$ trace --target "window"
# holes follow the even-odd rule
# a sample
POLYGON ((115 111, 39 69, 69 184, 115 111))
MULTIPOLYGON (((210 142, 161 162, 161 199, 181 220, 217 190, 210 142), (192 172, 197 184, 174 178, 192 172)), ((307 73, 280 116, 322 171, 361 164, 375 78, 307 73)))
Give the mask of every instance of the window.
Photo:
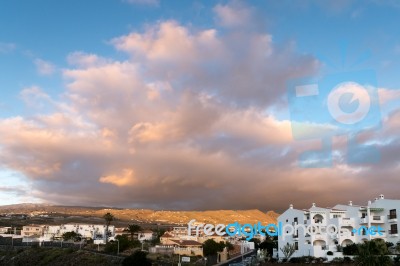
POLYGON ((365 229, 367 228, 362 228, 362 235, 366 235, 367 230, 365 229))
POLYGON ((295 244, 295 250, 298 250, 298 242, 293 243, 295 244))
POLYGON ((398 234, 398 231, 397 224, 392 224, 390 227, 389 235, 390 234, 398 234))
POLYGON ((298 218, 296 216, 294 219, 294 223, 298 223, 298 218))
POLYGON ((361 218, 365 218, 366 217, 366 213, 362 213, 362 214, 361 218))
POLYGON ((396 209, 392 209, 391 211, 390 209, 389 218, 390 219, 396 219, 397 218, 396 209))

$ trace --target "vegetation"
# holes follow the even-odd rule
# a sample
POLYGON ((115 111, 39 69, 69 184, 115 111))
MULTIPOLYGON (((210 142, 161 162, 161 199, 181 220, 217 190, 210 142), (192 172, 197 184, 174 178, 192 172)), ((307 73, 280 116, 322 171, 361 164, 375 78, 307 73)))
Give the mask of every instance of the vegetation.
POLYGON ((286 243, 288 244, 281 248, 280 249, 282 252, 286 260, 287 260, 294 254, 295 250, 295 245, 293 244, 286 243))
POLYGON ((302 264, 318 263, 322 263, 328 259, 324 258, 318 258, 311 256, 304 256, 300 257, 296 257, 290 258, 289 262, 291 263, 302 264))
POLYGON ((41 248, 38 247, 34 248, 22 249, 15 251, 8 251, 0 252, 0 265, 29 265, 42 266, 46 265, 59 266, 69 265, 102 266, 116 266, 121 264, 122 259, 98 254, 91 253, 87 251, 79 250, 75 250, 67 248, 41 248))
POLYGON ((388 248, 384 241, 379 239, 375 239, 377 240, 367 241, 362 244, 357 244, 358 250, 358 254, 355 258, 355 262, 359 265, 368 266, 373 266, 377 265, 381 266, 392 265, 392 261, 390 257, 385 255, 389 254, 388 248))
POLYGON ((106 243, 108 243, 109 231, 109 227, 112 221, 114 221, 115 218, 114 217, 111 213, 107 212, 109 213, 106 213, 103 217, 106 223, 106 243))
POLYGON ((73 241, 81 241, 82 237, 80 234, 73 231, 69 232, 67 232, 62 235, 63 240, 66 241, 72 240, 73 241))
POLYGON ((219 252, 223 251, 223 250, 226 246, 228 250, 234 249, 233 248, 232 244, 229 243, 229 244, 222 241, 218 243, 213 240, 214 239, 208 239, 210 240, 206 240, 203 244, 203 252, 204 256, 210 256, 215 255, 219 252))
POLYGON ((257 238, 253 238, 248 241, 250 242, 254 242, 255 249, 259 249, 259 247, 261 243, 261 241, 257 238))
POLYGON ((277 241, 277 237, 267 237, 266 240, 261 243, 260 242, 259 248, 263 250, 266 250, 269 257, 273 257, 273 249, 277 249, 278 247, 277 241))
POLYGON ((358 255, 358 248, 357 244, 353 243, 353 244, 348 245, 344 247, 343 247, 342 251, 343 249, 343 254, 346 255, 358 255))
POLYGON ((154 246, 155 245, 159 244, 160 242, 160 238, 165 232, 165 230, 163 229, 158 229, 154 232, 156 232, 156 238, 152 240, 151 240, 150 244, 154 246))
POLYGON ((134 238, 134 234, 140 231, 141 229, 142 228, 138 225, 134 224, 129 224, 126 230, 127 231, 130 233, 131 239, 132 241, 134 238))
POLYGON ((112 253, 117 254, 118 252, 118 245, 119 247, 119 252, 122 252, 130 248, 139 247, 141 246, 141 243, 137 240, 131 240, 125 235, 121 235, 116 237, 117 238, 115 239, 119 241, 111 241, 106 244, 104 251, 107 253, 112 253))
POLYGON ((130 256, 125 258, 122 263, 123 266, 150 266, 153 264, 147 258, 147 253, 146 253, 142 251, 137 251, 130 255, 130 256))

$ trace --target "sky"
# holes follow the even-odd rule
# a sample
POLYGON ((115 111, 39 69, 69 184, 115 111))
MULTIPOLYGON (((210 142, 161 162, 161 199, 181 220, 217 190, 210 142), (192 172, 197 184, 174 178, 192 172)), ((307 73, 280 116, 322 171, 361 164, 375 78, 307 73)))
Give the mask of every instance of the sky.
MULTIPOLYGON (((36 1, 2 0, 0 8, 0 205, 28 202, 41 202, 54 204, 186 210, 227 209, 254 209, 283 211, 292 203, 297 208, 309 208, 314 201, 319 206, 328 207, 351 200, 356 204, 364 204, 382 193, 387 198, 399 198, 400 182, 400 78, 400 4, 395 0, 340 1, 185 1, 147 0, 61 1, 41 0, 36 1), (355 82, 364 69, 374 72, 375 109, 379 116, 379 126, 370 126, 356 139, 379 152, 379 161, 349 163, 348 131, 332 134, 328 150, 333 159, 328 166, 322 164, 304 167, 300 160, 303 152, 321 147, 326 143, 319 138, 320 128, 330 129, 331 121, 325 121, 328 108, 327 102, 322 99, 318 108, 308 102, 294 106, 290 99, 290 84, 309 79, 323 80, 335 73, 351 73, 349 82, 355 82), (295 120, 299 113, 306 113, 307 120, 295 120)), ((371 154, 362 152, 358 158, 369 159, 371 154)))

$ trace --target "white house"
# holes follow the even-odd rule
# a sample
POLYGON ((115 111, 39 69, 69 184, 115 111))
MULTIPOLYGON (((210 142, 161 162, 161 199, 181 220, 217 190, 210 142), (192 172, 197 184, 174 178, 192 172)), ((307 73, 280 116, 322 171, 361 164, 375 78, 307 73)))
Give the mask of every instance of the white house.
MULTIPOLYGON (((105 242, 106 234, 106 225, 82 224, 63 224, 65 225, 49 226, 44 233, 44 240, 60 239, 64 233, 73 231, 79 234, 84 238, 89 239, 89 238, 93 239, 97 243, 101 243, 105 242)), ((110 240, 115 236, 115 228, 112 224, 108 228, 110 240)))
POLYGON ((153 231, 149 230, 143 230, 137 233, 138 236, 138 240, 142 242, 143 241, 150 241, 154 239, 155 239, 155 233, 153 231))
POLYGON ((331 251, 337 256, 342 256, 337 251, 337 245, 344 246, 354 243, 360 243, 364 241, 379 238, 395 244, 400 241, 398 230, 398 222, 397 215, 400 211, 400 200, 385 199, 382 194, 372 202, 370 200, 366 206, 353 205, 351 201, 347 205, 339 204, 331 208, 325 208, 317 207, 314 202, 311 208, 301 210, 293 208, 293 205, 281 215, 278 218, 278 224, 281 231, 278 236, 279 258, 285 258, 281 248, 289 243, 295 245, 296 250, 292 257, 310 256, 319 257, 327 257, 327 252, 331 251))

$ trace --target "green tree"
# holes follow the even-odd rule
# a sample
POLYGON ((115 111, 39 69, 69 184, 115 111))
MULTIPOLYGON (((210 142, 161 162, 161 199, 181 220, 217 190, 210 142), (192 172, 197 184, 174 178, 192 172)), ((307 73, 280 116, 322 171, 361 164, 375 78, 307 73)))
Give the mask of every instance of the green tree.
POLYGON ((115 217, 110 213, 108 213, 110 212, 106 213, 103 217, 106 223, 106 244, 108 243, 109 231, 109 227, 112 221, 114 221, 115 217))
POLYGON ((81 241, 82 237, 80 234, 73 231, 69 231, 71 232, 65 232, 62 236, 63 240, 66 241, 70 240, 77 241, 81 241))
POLYGON ((273 255, 273 250, 277 248, 278 247, 277 242, 277 240, 273 237, 267 237, 266 240, 261 243, 260 242, 259 248, 263 250, 266 250, 269 257, 272 257, 273 255))
POLYGON ((140 246, 140 243, 136 243, 139 241, 132 241, 125 235, 120 235, 115 238, 119 241, 111 241, 106 244, 105 248, 105 252, 108 253, 117 253, 118 249, 118 244, 119 246, 119 252, 122 252, 130 248, 140 246))
POLYGON ((122 263, 123 266, 150 266, 152 265, 150 261, 147 258, 147 253, 142 251, 136 251, 131 255, 123 260, 122 263))
POLYGON ((142 228, 138 225, 134 224, 129 224, 127 228, 126 227, 126 231, 130 233, 131 239, 132 241, 134 237, 134 234, 140 231, 141 229, 142 228))
POLYGON ((255 248, 255 249, 259 249, 259 244, 260 246, 261 242, 260 240, 256 238, 253 238, 248 241, 250 242, 254 242, 255 248))
POLYGON ((358 245, 354 243, 343 247, 343 254, 346 255, 358 255, 359 251, 358 249, 358 245))
POLYGON ((369 266, 388 266, 393 264, 389 256, 386 256, 389 254, 387 246, 383 240, 379 239, 368 241, 358 245, 358 254, 355 258, 356 265, 369 266))
POLYGON ((204 256, 210 256, 215 255, 219 252, 223 251, 224 247, 226 246, 224 242, 222 242, 222 241, 218 243, 216 242, 212 239, 207 239, 203 244, 203 252, 204 256))

